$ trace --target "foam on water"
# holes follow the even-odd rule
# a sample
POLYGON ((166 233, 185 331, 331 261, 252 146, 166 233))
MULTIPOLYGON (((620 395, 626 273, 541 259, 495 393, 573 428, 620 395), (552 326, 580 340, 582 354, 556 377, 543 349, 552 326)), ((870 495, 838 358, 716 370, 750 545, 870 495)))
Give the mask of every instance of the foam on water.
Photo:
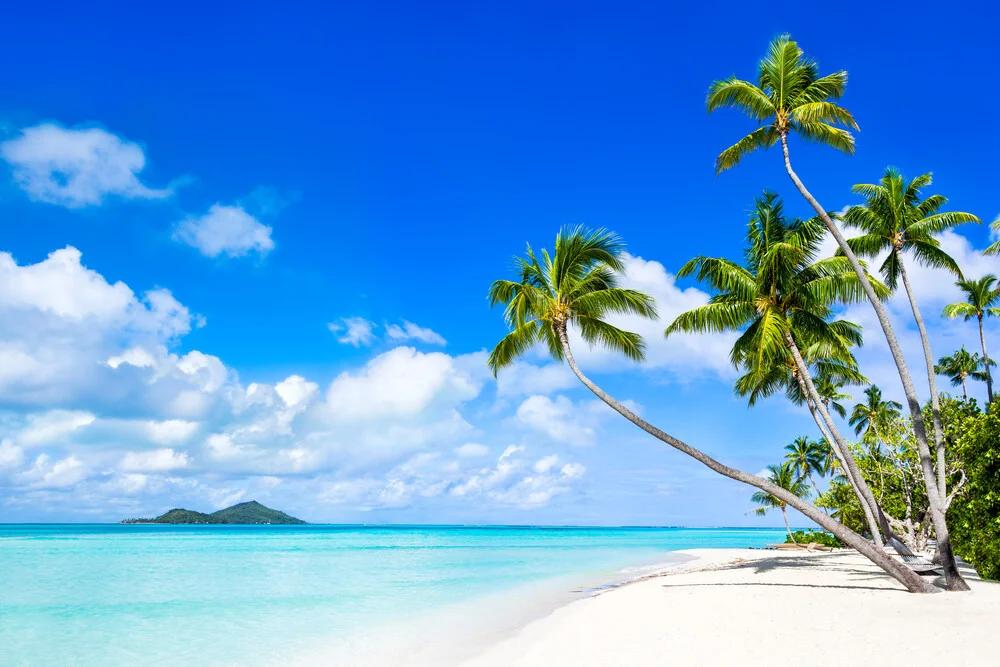
POLYGON ((0 525, 0 665, 192 665, 360 664, 417 646, 442 650, 472 639, 484 642, 522 622, 601 585, 634 578, 671 559, 669 551, 702 547, 755 547, 782 539, 783 530, 760 529, 280 526, 43 525, 0 525))

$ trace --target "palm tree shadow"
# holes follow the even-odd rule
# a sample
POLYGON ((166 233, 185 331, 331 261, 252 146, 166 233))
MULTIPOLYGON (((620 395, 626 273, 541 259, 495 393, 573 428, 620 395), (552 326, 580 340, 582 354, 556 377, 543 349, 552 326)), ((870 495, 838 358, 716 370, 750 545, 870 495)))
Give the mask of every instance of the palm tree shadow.
MULTIPOLYGON (((864 590, 897 593, 908 593, 905 589, 899 586, 887 575, 874 567, 848 564, 839 560, 835 554, 827 556, 822 555, 801 557, 778 556, 757 561, 737 562, 715 567, 708 571, 752 570, 755 575, 765 574, 776 570, 807 569, 818 571, 835 572, 847 575, 850 581, 859 583, 842 584, 794 583, 759 581, 679 584, 664 583, 663 588, 707 587, 717 586, 827 588, 831 589, 864 590), (881 582, 885 584, 881 586, 865 585, 872 582, 881 582)), ((935 577, 933 583, 941 588, 944 584, 943 577, 935 577)))

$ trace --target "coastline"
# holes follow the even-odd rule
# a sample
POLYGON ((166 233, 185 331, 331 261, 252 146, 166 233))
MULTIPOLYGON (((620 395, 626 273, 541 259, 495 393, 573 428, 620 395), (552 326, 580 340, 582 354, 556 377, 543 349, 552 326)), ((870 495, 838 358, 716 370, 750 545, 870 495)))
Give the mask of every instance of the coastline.
POLYGON ((910 594, 852 550, 839 550, 829 553, 793 552, 753 549, 696 549, 677 552, 695 559, 658 570, 559 607, 546 616, 529 622, 509 637, 458 663, 459 667, 545 667, 564 664, 577 667, 660 666, 666 663, 682 665, 766 665, 793 656, 820 667, 850 663, 910 667, 914 664, 959 664, 975 667, 997 664, 993 636, 995 619, 1000 617, 1000 583, 981 581, 970 568, 963 571, 972 586, 972 593, 910 594))

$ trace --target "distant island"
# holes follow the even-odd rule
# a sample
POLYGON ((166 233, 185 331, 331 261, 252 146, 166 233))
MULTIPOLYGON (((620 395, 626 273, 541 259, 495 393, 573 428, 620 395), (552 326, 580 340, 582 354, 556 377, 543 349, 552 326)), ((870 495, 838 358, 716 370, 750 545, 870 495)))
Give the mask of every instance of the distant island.
POLYGON ((155 518, 139 518, 125 519, 120 523, 129 524, 305 524, 306 522, 277 510, 271 509, 255 501, 243 502, 209 514, 178 508, 173 509, 155 518))

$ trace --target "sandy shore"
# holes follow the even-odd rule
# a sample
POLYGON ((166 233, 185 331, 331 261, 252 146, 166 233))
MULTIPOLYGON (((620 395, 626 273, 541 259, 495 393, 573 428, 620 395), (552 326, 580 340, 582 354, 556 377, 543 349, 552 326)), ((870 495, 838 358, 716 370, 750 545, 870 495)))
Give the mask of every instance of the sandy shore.
POLYGON ((570 604, 532 623, 480 655, 463 663, 463 667, 600 667, 684 665, 770 665, 786 661, 813 666, 867 664, 883 667, 926 665, 994 666, 1000 664, 995 640, 1000 614, 1000 583, 980 582, 970 570, 971 594, 913 595, 853 551, 818 554, 750 550, 708 549, 683 552, 699 559, 668 571, 570 604))

